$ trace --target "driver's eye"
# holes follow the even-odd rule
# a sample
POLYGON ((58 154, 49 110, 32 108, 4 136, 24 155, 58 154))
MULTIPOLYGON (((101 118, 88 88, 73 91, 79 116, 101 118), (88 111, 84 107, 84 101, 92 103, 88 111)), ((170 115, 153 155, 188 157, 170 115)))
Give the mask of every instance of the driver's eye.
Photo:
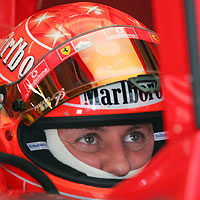
POLYGON ((140 142, 144 137, 142 133, 135 131, 133 132, 129 133, 131 134, 126 135, 126 137, 124 137, 124 141, 127 142, 140 142))
POLYGON ((84 136, 78 141, 85 144, 96 144, 97 140, 94 134, 89 134, 84 136))

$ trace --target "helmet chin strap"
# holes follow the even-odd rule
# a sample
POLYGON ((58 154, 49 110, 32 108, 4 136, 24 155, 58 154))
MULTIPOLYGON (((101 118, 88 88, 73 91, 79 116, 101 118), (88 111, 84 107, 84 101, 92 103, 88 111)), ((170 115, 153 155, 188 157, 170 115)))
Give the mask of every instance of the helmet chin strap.
POLYGON ((130 177, 139 173, 148 163, 148 162, 142 167, 138 169, 130 171, 129 172, 127 175, 123 176, 115 176, 114 174, 110 173, 104 171, 91 166, 79 160, 69 152, 60 139, 58 135, 57 129, 48 129, 50 130, 45 130, 46 140, 47 138, 47 144, 49 148, 50 151, 54 157, 62 163, 75 169, 81 172, 86 174, 87 176, 95 178, 114 179, 126 179, 130 177))

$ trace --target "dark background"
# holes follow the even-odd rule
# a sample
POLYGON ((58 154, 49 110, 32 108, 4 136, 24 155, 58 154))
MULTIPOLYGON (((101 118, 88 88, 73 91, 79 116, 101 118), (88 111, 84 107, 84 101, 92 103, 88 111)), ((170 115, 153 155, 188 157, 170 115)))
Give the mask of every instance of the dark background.
MULTIPOLYGON (((12 29, 22 21, 36 12, 43 9, 62 4, 77 2, 79 2, 76 0, 0 0, 0 39, 4 39, 12 29)), ((138 20, 140 21, 150 29, 154 30, 152 19, 152 13, 151 0, 79 0, 79 1, 95 2, 108 5, 115 8, 127 13, 128 14, 134 17, 138 20)))
MULTIPOLYGON (((149 28, 152 29, 153 29, 152 19, 151 0, 87 0, 87 2, 95 2, 105 4, 118 9, 127 13, 134 17, 140 21, 149 28)), ((70 0, 43 0, 41 8, 43 9, 46 8, 56 5, 60 4, 69 3, 78 2, 79 1, 70 0)), ((80 3, 81 2, 85 0, 83 0, 79 0, 80 3)))

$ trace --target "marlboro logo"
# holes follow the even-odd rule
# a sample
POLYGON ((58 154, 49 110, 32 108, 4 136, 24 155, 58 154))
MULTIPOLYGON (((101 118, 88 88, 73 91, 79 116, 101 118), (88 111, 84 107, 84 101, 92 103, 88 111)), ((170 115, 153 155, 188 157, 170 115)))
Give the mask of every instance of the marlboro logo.
MULTIPOLYGON (((80 96, 81 105, 84 107, 85 106, 96 106, 98 109, 98 105, 101 109, 117 109, 134 108, 146 106, 154 104, 162 101, 162 96, 160 92, 149 93, 145 93, 135 87, 131 87, 127 82, 120 82, 104 87, 96 88, 96 89, 89 91, 81 95, 80 96)), ((145 88, 148 85, 144 85, 145 88)))

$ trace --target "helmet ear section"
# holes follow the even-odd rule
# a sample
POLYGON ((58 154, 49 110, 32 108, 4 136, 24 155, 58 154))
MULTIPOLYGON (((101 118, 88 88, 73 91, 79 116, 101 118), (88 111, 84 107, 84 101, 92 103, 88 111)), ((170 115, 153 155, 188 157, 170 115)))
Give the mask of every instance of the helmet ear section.
POLYGON ((62 178, 71 179, 70 177, 65 177, 68 173, 66 172, 69 172, 69 174, 79 174, 81 173, 77 172, 69 167, 64 165, 57 160, 53 156, 50 152, 47 145, 45 133, 40 127, 32 126, 28 126, 24 125, 22 122, 19 124, 18 131, 18 139, 21 149, 27 158, 29 159, 35 164, 44 170, 50 173, 60 177, 62 178))
POLYGON ((27 126, 22 123, 21 121, 18 127, 17 132, 19 144, 21 148, 25 155, 28 155, 28 157, 33 156, 33 159, 35 156, 33 155, 38 153, 40 149, 48 149, 48 147, 44 145, 46 143, 46 139, 44 131, 40 128, 35 126, 27 126))

